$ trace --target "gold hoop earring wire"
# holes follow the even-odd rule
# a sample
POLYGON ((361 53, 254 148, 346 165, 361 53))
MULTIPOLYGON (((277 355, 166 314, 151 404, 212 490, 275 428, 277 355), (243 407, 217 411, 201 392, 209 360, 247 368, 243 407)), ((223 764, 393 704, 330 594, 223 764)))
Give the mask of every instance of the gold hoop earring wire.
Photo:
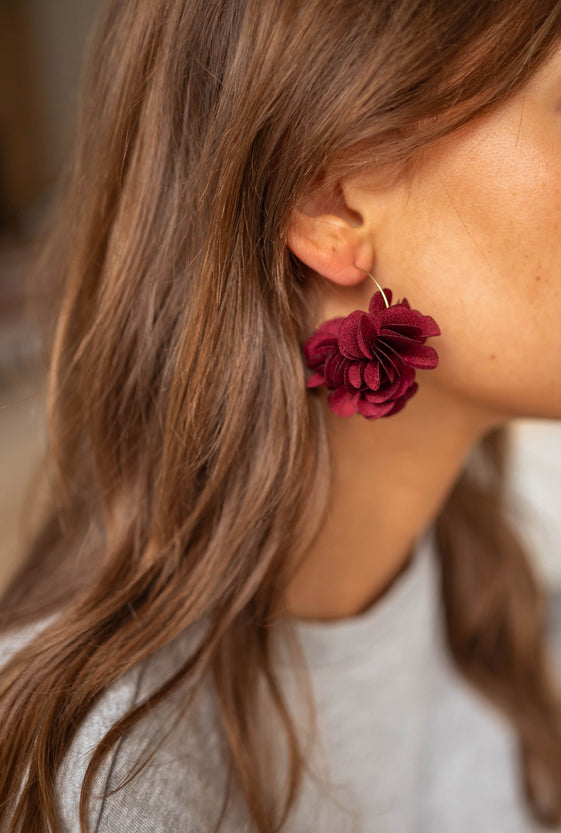
POLYGON ((387 309, 390 305, 386 297, 384 291, 376 279, 368 272, 360 267, 357 266, 358 269, 363 272, 371 278, 374 282, 378 288, 381 293, 385 303, 387 309))

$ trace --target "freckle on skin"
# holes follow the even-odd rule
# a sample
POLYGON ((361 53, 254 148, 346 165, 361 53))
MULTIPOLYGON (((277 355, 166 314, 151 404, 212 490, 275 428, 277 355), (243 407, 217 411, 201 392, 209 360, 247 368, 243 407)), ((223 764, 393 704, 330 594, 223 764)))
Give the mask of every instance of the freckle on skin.
POLYGON ((496 358, 495 354, 491 354, 490 357, 491 359, 495 359, 496 358))
POLYGON ((542 276, 538 275, 536 277, 536 281, 540 281, 541 277, 542 276))

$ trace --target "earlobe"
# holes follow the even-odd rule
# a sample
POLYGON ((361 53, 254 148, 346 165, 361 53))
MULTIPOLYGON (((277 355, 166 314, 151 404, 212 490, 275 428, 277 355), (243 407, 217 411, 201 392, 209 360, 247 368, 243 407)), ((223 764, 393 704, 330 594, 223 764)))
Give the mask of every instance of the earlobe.
POLYGON ((301 261, 315 271, 338 284, 349 286, 360 283, 364 278, 364 271, 370 269, 373 261, 374 254, 372 245, 368 240, 363 229, 353 226, 345 219, 334 214, 321 214, 313 216, 296 207, 293 213, 292 219, 288 229, 287 240, 290 249, 301 261))

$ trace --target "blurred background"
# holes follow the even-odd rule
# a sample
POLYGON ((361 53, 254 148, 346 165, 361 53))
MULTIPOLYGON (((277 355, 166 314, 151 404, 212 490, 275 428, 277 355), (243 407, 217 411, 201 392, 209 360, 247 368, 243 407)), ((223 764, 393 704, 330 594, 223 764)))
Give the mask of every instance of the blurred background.
MULTIPOLYGON (((24 286, 33 243, 48 211, 52 190, 61 166, 71 149, 82 60, 89 31, 103 0, 0 0, 0 586, 5 582, 26 544, 26 531, 42 497, 37 467, 46 445, 44 369, 41 365, 39 337, 24 303, 24 286)), ((561 599, 561 423, 535 420, 513 422, 512 492, 516 499, 515 518, 526 541, 534 551, 537 568, 550 590, 561 599)))
POLYGON ((25 531, 39 501, 41 485, 36 471, 45 447, 44 381, 39 338, 24 302, 24 285, 33 243, 48 210, 54 183, 72 144, 80 71, 87 37, 101 2, 97 0, 0 0, 0 586, 5 582, 25 544, 25 531))

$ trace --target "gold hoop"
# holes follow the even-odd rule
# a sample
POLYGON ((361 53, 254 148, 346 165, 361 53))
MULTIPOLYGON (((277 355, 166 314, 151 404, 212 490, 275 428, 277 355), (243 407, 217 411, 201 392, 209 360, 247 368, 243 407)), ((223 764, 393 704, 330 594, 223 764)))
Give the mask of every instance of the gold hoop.
POLYGON ((374 282, 378 288, 381 293, 385 303, 387 309, 390 305, 384 292, 384 291, 376 279, 368 272, 360 267, 357 266, 358 269, 368 275, 374 282))

